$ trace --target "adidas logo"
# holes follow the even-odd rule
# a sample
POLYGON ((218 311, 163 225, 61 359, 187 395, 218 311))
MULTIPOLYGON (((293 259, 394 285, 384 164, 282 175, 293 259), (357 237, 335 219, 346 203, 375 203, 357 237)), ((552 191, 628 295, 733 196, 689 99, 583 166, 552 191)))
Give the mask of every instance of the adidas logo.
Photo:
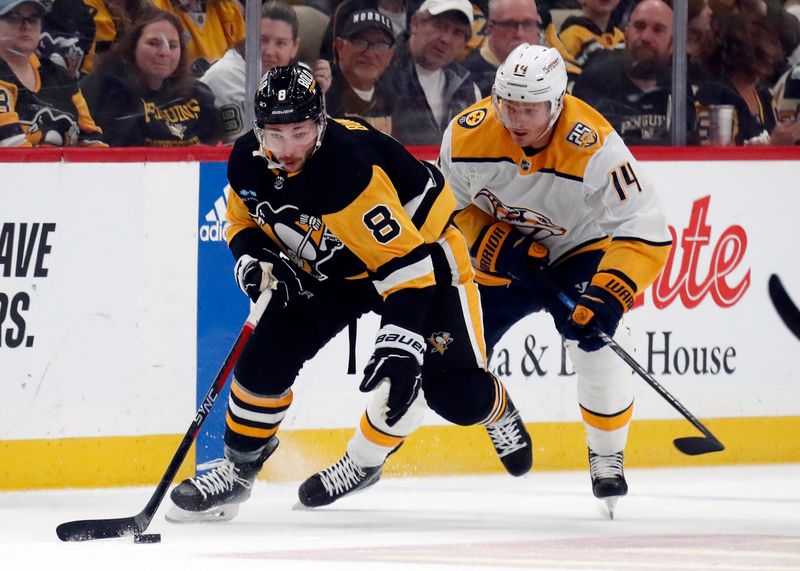
POLYGON ((199 238, 201 242, 225 242, 225 231, 227 224, 226 217, 227 201, 227 197, 230 187, 226 185, 222 195, 218 197, 214 203, 214 207, 205 215, 206 224, 202 224, 199 228, 199 238))

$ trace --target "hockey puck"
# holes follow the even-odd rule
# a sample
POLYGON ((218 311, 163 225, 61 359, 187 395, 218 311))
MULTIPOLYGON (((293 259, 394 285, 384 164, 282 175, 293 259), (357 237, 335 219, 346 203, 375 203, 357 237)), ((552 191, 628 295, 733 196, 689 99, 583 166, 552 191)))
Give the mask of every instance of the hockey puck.
POLYGON ((161 534, 156 533, 154 534, 140 534, 134 536, 134 543, 141 544, 161 543, 161 534))

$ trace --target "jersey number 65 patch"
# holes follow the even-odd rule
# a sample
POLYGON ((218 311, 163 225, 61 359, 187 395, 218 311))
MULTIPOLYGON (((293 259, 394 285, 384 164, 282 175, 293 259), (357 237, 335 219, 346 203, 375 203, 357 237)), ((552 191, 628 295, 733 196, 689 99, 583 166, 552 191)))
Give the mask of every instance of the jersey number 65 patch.
POLYGON ((367 212, 362 219, 364 224, 371 232, 378 243, 385 244, 390 242, 400 235, 401 231, 401 226, 399 222, 393 218, 390 209, 385 205, 379 204, 367 212))

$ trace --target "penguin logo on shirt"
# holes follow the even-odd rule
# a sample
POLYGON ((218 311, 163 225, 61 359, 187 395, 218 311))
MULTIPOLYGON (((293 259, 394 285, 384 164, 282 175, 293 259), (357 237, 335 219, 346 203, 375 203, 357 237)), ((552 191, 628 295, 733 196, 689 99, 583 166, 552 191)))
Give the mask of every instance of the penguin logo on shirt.
POLYGON ((448 332, 435 332, 428 338, 428 342, 432 345, 430 353, 437 353, 443 355, 447 348, 447 346, 453 342, 452 335, 448 332))

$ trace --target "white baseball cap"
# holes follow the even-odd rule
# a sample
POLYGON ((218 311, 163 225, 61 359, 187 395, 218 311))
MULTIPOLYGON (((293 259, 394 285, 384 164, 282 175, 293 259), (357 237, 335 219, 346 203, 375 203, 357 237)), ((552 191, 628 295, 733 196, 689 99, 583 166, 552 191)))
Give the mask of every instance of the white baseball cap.
POLYGON ((473 6, 469 0, 425 0, 420 6, 417 11, 426 11, 433 15, 439 15, 448 11, 456 11, 465 15, 469 22, 471 28, 473 24, 473 6))
POLYGON ((26 3, 34 4, 41 9, 43 13, 47 12, 49 8, 47 4, 40 0, 0 0, 0 16, 4 16, 16 7, 26 3))

